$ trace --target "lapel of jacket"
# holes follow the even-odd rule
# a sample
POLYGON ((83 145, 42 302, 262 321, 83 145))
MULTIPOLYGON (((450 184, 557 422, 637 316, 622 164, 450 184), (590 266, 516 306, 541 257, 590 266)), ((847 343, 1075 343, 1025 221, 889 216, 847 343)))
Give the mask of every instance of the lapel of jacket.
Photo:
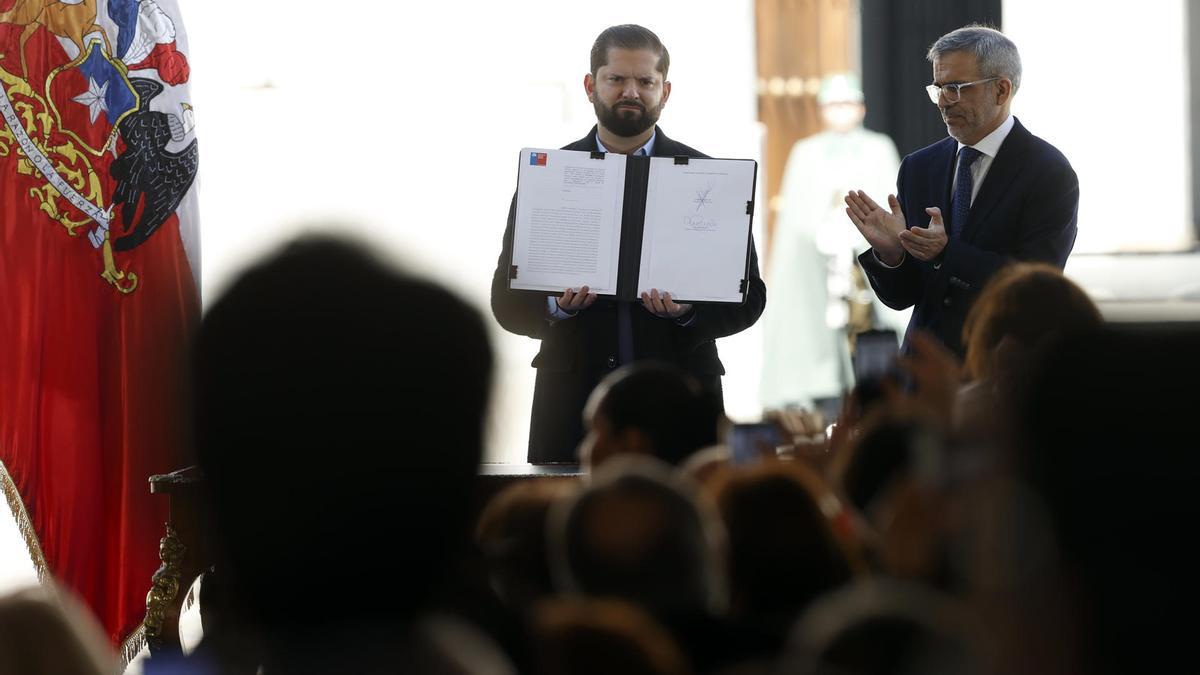
POLYGON ((670 157, 677 154, 677 145, 673 140, 668 138, 656 124, 655 129, 655 137, 654 150, 652 156, 657 157, 670 157))
POLYGON ((972 241, 975 235, 986 222, 988 217, 1006 194, 1010 185, 1023 167, 1030 133, 1014 118, 1014 126, 1002 144, 991 165, 969 212, 966 225, 961 234, 966 241, 972 241))
MULTIPOLYGON (((935 206, 940 209, 945 219, 949 219, 951 194, 951 177, 958 143, 952 138, 947 138, 933 154, 930 159, 930 193, 928 197, 929 206, 935 206)), ((921 222, 909 224, 913 226, 919 225, 923 227, 928 225, 927 215, 921 222)))

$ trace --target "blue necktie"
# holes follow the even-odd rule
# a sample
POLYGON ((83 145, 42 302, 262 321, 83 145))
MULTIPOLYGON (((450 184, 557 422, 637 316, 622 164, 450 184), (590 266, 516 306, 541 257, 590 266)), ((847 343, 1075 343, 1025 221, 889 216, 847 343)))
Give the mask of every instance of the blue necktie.
POLYGON ((971 168, 974 163, 983 153, 970 146, 964 146, 959 153, 959 160, 955 182, 955 188, 952 200, 952 209, 948 235, 950 240, 958 239, 965 227, 969 210, 971 205, 971 197, 973 185, 973 176, 971 168))

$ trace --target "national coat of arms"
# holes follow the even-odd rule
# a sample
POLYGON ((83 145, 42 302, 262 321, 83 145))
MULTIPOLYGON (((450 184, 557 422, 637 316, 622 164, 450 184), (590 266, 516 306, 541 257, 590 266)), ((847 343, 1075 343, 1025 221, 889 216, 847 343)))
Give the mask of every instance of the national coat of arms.
POLYGON ((193 107, 187 97, 188 61, 176 33, 175 20, 154 0, 0 0, 0 179, 20 189, 4 192, 10 200, 14 194, 32 204, 27 210, 48 224, 58 223, 68 237, 79 237, 97 251, 100 276, 121 293, 133 292, 140 283, 127 255, 164 227, 179 227, 178 211, 197 175, 198 157, 193 107))

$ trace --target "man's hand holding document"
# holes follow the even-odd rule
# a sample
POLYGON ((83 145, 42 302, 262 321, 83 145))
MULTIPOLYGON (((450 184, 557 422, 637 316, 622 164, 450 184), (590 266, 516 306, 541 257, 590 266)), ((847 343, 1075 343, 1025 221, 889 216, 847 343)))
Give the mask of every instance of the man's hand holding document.
POLYGON ((582 304, 589 293, 628 301, 650 298, 655 308, 670 316, 672 306, 685 303, 743 303, 749 262, 756 165, 753 160, 622 156, 623 154, 525 148, 521 151, 509 286, 513 289, 559 294, 571 288, 570 304, 582 304))

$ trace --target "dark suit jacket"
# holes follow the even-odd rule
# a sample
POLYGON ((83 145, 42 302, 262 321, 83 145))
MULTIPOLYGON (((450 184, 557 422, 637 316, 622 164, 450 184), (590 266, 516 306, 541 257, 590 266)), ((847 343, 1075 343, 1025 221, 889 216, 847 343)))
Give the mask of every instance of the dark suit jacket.
MULTIPOLYGON (((491 306, 498 323, 508 331, 541 340, 541 349, 531 364, 537 369, 529 442, 529 462, 576 462, 576 447, 583 436, 581 412, 594 385, 617 366, 617 301, 603 297, 571 318, 556 321, 549 318, 546 296, 508 290, 507 272, 512 256, 511 245, 515 213, 515 197, 510 208, 502 249, 492 282, 491 306)), ((752 244, 747 299, 743 305, 694 305, 694 321, 684 327, 674 320, 658 318, 636 303, 631 307, 634 359, 655 359, 672 363, 693 374, 720 402, 721 394, 720 376, 725 374, 713 340, 739 332, 755 323, 765 307, 766 291, 758 270, 757 256, 752 244)), ((679 155, 702 158, 707 156, 669 138, 658 128, 652 155, 664 158, 679 155)), ((568 150, 597 151, 595 126, 584 138, 562 148, 568 150)))
MULTIPOLYGON (((990 277, 1003 265, 1015 261, 1040 261, 1063 268, 1076 238, 1079 189, 1076 175, 1062 152, 1030 133, 1017 120, 1001 146, 974 201, 960 236, 947 244, 939 261, 922 262, 909 254, 895 270, 881 265, 870 249, 858 257, 877 295, 888 306, 901 309, 916 305, 907 332, 919 329, 930 331, 962 357, 961 330, 969 308, 990 277)), ((902 162, 897 181, 897 193, 908 227, 928 225, 927 207, 938 207, 947 218, 950 213, 951 189, 957 142, 950 137, 907 156, 902 162)))

